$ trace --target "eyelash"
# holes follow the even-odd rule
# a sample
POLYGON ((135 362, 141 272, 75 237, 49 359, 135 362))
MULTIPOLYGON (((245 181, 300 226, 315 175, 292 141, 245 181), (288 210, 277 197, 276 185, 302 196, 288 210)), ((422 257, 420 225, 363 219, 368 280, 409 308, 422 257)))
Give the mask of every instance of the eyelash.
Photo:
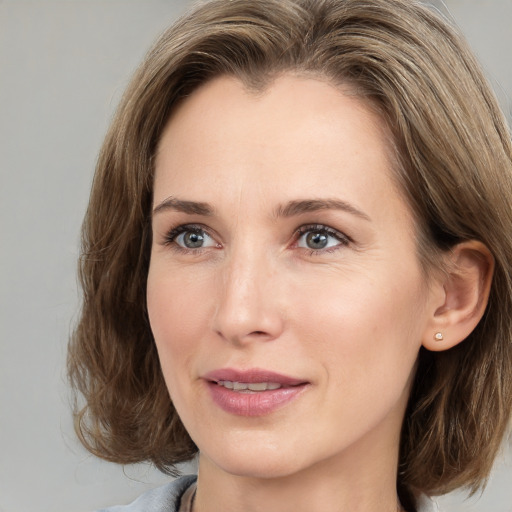
MULTIPOLYGON (((346 235, 339 231, 322 224, 310 224, 299 227, 295 232, 293 246, 299 249, 303 249, 308 251, 309 255, 319 255, 333 252, 352 243, 352 239, 346 235), (341 243, 335 246, 321 249, 314 249, 299 247, 297 245, 301 237, 310 232, 314 232, 334 238, 341 243)), ((197 224, 183 224, 171 229, 165 236, 163 243, 166 246, 171 246, 174 251, 187 254, 193 253, 198 254, 211 247, 189 248, 182 247, 176 243, 176 238, 183 233, 192 232, 201 232, 213 239, 205 227, 197 224)))
POLYGON ((194 249, 190 248, 186 248, 181 246, 176 243, 176 238, 180 235, 184 233, 191 232, 202 232, 207 234, 211 238, 213 238, 203 226, 195 224, 185 224, 183 225, 179 225, 169 231, 165 236, 164 240, 163 245, 167 246, 171 246, 174 251, 187 254, 193 253, 198 254, 205 250, 203 247, 194 249))
POLYGON ((309 255, 319 255, 334 252, 342 247, 345 247, 352 243, 352 239, 343 233, 328 226, 321 224, 311 224, 302 226, 295 231, 295 240, 294 245, 297 245, 302 236, 310 232, 314 232, 335 238, 341 244, 322 249, 301 248, 309 252, 309 255))

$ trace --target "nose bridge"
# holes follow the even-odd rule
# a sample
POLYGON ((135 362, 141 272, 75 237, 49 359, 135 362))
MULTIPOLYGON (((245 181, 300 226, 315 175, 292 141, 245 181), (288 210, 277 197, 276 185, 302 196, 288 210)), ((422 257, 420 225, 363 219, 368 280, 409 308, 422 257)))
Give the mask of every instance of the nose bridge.
POLYGON ((273 260, 268 251, 256 244, 247 241, 234 247, 227 256, 219 273, 219 287, 218 302, 214 322, 214 330, 223 338, 235 343, 243 343, 254 339, 269 340, 278 337, 282 329, 282 318, 277 302, 276 278, 277 274, 273 260))

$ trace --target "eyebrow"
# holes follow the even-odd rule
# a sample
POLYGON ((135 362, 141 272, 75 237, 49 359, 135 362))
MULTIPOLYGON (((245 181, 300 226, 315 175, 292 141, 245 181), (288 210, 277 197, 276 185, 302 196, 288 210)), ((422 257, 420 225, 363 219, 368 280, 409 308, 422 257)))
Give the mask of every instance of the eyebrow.
POLYGON ((325 210, 341 210, 356 216, 367 221, 371 221, 371 218, 365 213, 349 203, 345 201, 337 199, 307 199, 303 200, 290 201, 284 205, 279 206, 275 212, 275 217, 288 217, 295 216, 307 213, 325 210))
POLYGON ((178 199, 171 196, 167 198, 157 205, 153 210, 152 215, 165 211, 171 210, 188 214, 193 214, 205 216, 209 216, 213 215, 213 209, 208 203, 183 200, 178 199))
MULTIPOLYGON (((283 205, 278 206, 274 213, 275 218, 284 217, 291 217, 303 214, 325 210, 339 210, 347 212, 367 221, 372 221, 368 215, 347 202, 339 199, 305 199, 291 201, 283 205)), ((170 210, 184 213, 192 215, 213 216, 214 209, 208 203, 191 201, 178 199, 171 196, 165 199, 154 208, 152 214, 154 215, 161 212, 170 210)))

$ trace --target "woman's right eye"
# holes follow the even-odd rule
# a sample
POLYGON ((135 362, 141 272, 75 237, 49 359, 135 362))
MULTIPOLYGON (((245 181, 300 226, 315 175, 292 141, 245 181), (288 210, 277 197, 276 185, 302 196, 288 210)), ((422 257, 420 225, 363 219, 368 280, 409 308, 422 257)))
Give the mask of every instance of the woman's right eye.
POLYGON ((175 244, 180 248, 186 250, 196 250, 211 247, 218 247, 218 245, 212 237, 202 228, 194 226, 180 226, 170 231, 166 237, 166 244, 175 244))

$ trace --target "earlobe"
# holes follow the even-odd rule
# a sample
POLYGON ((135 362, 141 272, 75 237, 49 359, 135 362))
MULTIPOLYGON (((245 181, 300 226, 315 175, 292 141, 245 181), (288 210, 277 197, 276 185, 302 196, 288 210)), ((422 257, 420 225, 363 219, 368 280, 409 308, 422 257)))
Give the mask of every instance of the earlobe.
POLYGON ((456 245, 446 256, 446 272, 433 284, 434 290, 429 320, 423 338, 423 345, 427 350, 438 351, 447 350, 464 340, 475 328, 484 314, 488 302, 494 267, 494 259, 488 248, 483 243, 476 241, 468 241, 456 245))

